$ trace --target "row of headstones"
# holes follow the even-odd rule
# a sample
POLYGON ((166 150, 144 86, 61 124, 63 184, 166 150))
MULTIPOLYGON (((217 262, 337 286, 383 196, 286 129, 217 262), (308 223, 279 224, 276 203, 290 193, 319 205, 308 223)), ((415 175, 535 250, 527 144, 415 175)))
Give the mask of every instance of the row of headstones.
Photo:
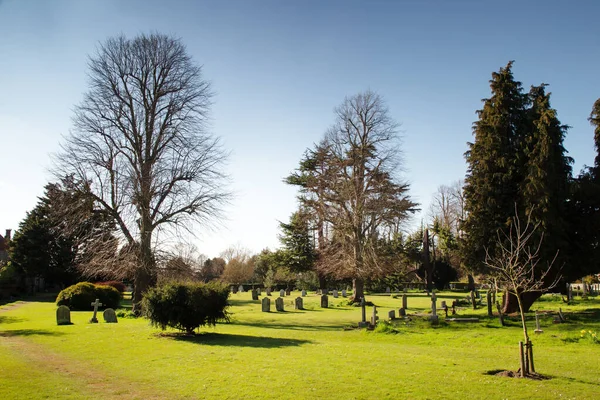
MULTIPOLYGON (((262 306, 262 312, 270 312, 271 305, 271 301, 268 297, 264 297, 261 302, 262 306)), ((275 302, 276 311, 284 312, 284 302, 283 297, 278 297, 275 302)), ((303 297, 297 297, 294 302, 294 308, 298 310, 303 310, 303 297)), ((328 308, 328 295, 321 295, 321 308, 328 308)))
MULTIPOLYGON (((70 314, 70 308, 64 305, 58 307, 56 313, 57 325, 68 325, 72 324, 70 314)), ((116 323, 118 322, 115 310, 111 308, 104 309, 103 316, 105 323, 116 323)), ((98 323, 97 316, 98 307, 102 305, 97 298, 96 301, 90 304, 94 307, 93 315, 89 322, 92 323, 98 323)))
MULTIPOLYGON (((262 294, 260 288, 251 290, 253 300, 259 300, 259 296, 262 294)), ((290 289, 286 290, 281 289, 279 293, 280 297, 290 296, 292 291, 288 290, 290 289)), ((332 295, 335 298, 339 298, 339 293, 337 290, 333 290, 332 295)), ((344 288, 341 292, 342 297, 347 297, 347 292, 344 288)), ((307 291, 302 289, 301 294, 302 298, 307 296, 307 291)), ((271 289, 267 287, 266 292, 266 296, 271 296, 271 289)), ((323 296, 327 296, 327 293, 324 293, 323 296)))

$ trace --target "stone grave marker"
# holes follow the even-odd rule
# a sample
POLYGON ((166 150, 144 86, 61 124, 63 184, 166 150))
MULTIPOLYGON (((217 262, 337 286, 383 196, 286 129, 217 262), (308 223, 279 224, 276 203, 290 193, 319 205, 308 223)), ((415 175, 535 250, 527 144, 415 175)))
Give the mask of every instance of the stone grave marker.
POLYGON ((328 296, 325 294, 321 296, 321 308, 328 308, 328 296))
POLYGON ((62 305, 57 308, 56 315, 57 321, 57 325, 68 325, 72 324, 71 322, 70 313, 70 309, 66 305, 62 305))
POLYGON ((431 321, 433 324, 437 324, 439 322, 439 318, 437 314, 436 304, 437 298, 435 293, 433 293, 431 297, 431 303, 432 301, 431 307, 432 313, 431 317, 431 321))
POLYGON ((403 294, 402 299, 402 308, 406 310, 407 308, 407 294, 405 294, 407 293, 403 294))
POLYGON ((93 316, 90 320, 89 322, 92 323, 98 323, 97 316, 98 307, 104 305, 98 301, 100 300, 98 299, 96 299, 94 303, 93 301, 91 304, 94 308, 93 316))
POLYGON ((538 311, 536 309, 535 314, 536 324, 536 328, 534 331, 534 333, 539 334, 543 333, 543 331, 540 326, 540 323, 538 311))
POLYGON ((278 297, 275 302, 276 307, 276 311, 284 311, 284 301, 282 297, 278 297))
POLYGON ((406 315, 406 310, 404 308, 400 308, 399 311, 399 317, 405 317, 406 315))
POLYGON ((261 294, 261 288, 256 288, 257 295, 260 296, 261 294))
POLYGON ((271 288, 266 288, 266 294, 267 296, 271 296, 271 288))
POLYGON ((376 306, 373 306, 373 310, 371 318, 371 326, 374 327, 375 327, 379 318, 377 314, 378 314, 376 306))
POLYGON ((386 292, 384 293, 389 294, 391 293, 391 291, 390 287, 386 287, 386 292))
POLYGON ((328 295, 328 289, 322 289, 321 293, 323 294, 321 295, 328 295))
POLYGON ((238 292, 238 288, 234 286, 231 287, 231 291, 234 295, 235 294, 238 292))
POLYGON ((392 310, 388 312, 388 318, 391 320, 395 320, 396 318, 395 314, 395 310, 392 310))
POLYGON ((291 290, 290 288, 286 288, 285 293, 286 296, 290 296, 291 294, 291 290))
POLYGON ((108 308, 104 310, 103 315, 104 321, 107 323, 116 323, 118 322, 116 314, 114 309, 110 308, 108 308))
POLYGON ((270 312, 270 302, 271 302, 269 298, 268 297, 264 297, 262 300, 262 312, 270 312))
POLYGON ((259 292, 258 294, 257 290, 254 289, 251 291, 252 295, 252 300, 259 300, 259 292))
POLYGON ((241 293, 244 293, 245 292, 244 289, 243 285, 239 285, 238 291, 241 293))
POLYGON ((473 309, 475 310, 477 307, 475 292, 476 291, 470 291, 470 299, 473 309))
POLYGON ((332 294, 334 298, 338 298, 338 292, 337 290, 333 290, 332 294))
POLYGON ((280 298, 281 297, 284 297, 285 295, 285 290, 283 289, 281 289, 279 293, 280 298))
POLYGON ((295 309, 299 310, 303 310, 303 301, 302 297, 297 297, 295 300, 295 309))
POLYGON ((361 304, 361 316, 362 318, 358 326, 361 327, 365 327, 367 326, 366 315, 366 305, 364 297, 363 298, 362 296, 360 306, 361 304))
POLYGON ((347 293, 346 289, 343 289, 341 293, 342 293, 342 297, 345 297, 343 298, 347 297, 347 293))
POLYGON ((303 289, 301 293, 302 297, 306 297, 307 295, 307 291, 303 289))

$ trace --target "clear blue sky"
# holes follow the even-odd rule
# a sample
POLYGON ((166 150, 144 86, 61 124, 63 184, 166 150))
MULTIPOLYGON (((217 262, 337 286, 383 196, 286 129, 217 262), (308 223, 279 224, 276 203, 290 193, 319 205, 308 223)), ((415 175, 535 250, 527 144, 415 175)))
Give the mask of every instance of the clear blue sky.
POLYGON ((574 172, 594 162, 593 135, 587 119, 593 103, 600 95, 600 1, 337 1, 249 1, 68 1, 0 0, 0 232, 16 227, 41 194, 49 178, 50 154, 57 151, 62 136, 70 130, 72 111, 86 89, 86 57, 108 36, 156 31, 181 37, 217 93, 212 113, 212 130, 232 153, 228 168, 237 196, 227 210, 228 220, 212 231, 199 231, 198 248, 211 257, 233 243, 255 250, 277 247, 277 220, 286 220, 296 207, 295 191, 280 181, 296 167, 304 150, 318 140, 333 121, 333 108, 347 96, 369 88, 385 97, 392 115, 402 125, 405 177, 411 184, 411 193, 425 211, 436 187, 464 177, 466 142, 472 140, 471 127, 482 99, 488 96, 490 74, 515 59, 514 74, 527 88, 532 84, 547 83, 562 122, 572 126, 564 145, 575 159, 574 172))

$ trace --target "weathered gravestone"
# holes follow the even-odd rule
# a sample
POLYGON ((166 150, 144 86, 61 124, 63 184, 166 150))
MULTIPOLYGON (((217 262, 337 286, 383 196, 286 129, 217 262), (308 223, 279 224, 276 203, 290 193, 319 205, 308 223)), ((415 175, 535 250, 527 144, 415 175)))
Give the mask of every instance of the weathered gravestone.
POLYGON ((245 292, 244 289, 243 285, 240 285, 238 289, 239 291, 239 292, 243 293, 245 292))
POLYGON ((366 314, 366 303, 364 297, 363 298, 362 296, 360 306, 361 304, 361 320, 358 325, 360 327, 367 327, 366 314))
POLYGON ((259 300, 259 292, 258 294, 257 290, 253 289, 251 292, 252 296, 252 300, 259 300))
POLYGON ((266 288, 266 294, 267 296, 271 296, 271 288, 266 288))
POLYGON ((395 320, 396 318, 395 314, 395 310, 392 310, 388 312, 388 318, 391 320, 395 320))
POLYGON ((307 291, 306 290, 302 290, 301 294, 303 298, 304 297, 307 296, 307 291))
POLYGON ((539 334, 543 333, 543 331, 540 326, 540 323, 538 311, 536 309, 535 314, 536 324, 536 328, 534 331, 534 333, 539 334))
POLYGON ((278 311, 284 311, 284 301, 282 297, 278 297, 275 302, 277 312, 278 311))
POLYGON ((379 319, 378 315, 377 308, 376 306, 373 306, 373 312, 371 318, 371 326, 374 327, 376 326, 377 322, 378 318, 379 319))
POLYGON ((321 296, 321 308, 328 308, 328 296, 325 294, 321 296))
POLYGON ((399 311, 399 317, 405 317, 406 315, 406 310, 404 308, 400 308, 399 311))
POLYGON ((439 318, 437 314, 436 304, 437 298, 435 293, 432 293, 431 300, 432 304, 431 305, 432 313, 431 318, 431 322, 434 324, 438 324, 439 320, 439 318))
POLYGON ((261 293, 261 289, 260 288, 256 288, 257 295, 259 295, 260 297, 261 293))
POLYGON ((384 293, 389 294, 391 293, 391 291, 390 287, 386 287, 386 292, 384 293))
POLYGON ((291 290, 290 288, 286 288, 285 292, 286 296, 290 296, 291 294, 291 290))
POLYGON ((268 297, 264 297, 262 300, 262 312, 270 312, 270 300, 268 297))
POLYGON ((108 308, 104 310, 103 315, 104 321, 107 323, 116 323, 118 322, 116 314, 114 309, 110 308, 108 308))
POLYGON ((284 297, 285 295, 285 290, 283 289, 281 289, 279 293, 280 298, 281 297, 284 297))
POLYGON ((407 294, 403 294, 402 299, 402 308, 406 310, 407 308, 407 294))
POLYGON ((56 311, 57 325, 69 325, 73 323, 71 323, 70 314, 70 308, 64 305, 60 305, 56 311))
POLYGON ((303 310, 303 301, 302 297, 297 297, 295 300, 295 309, 299 310, 303 310))
POLYGON ((338 298, 338 292, 337 290, 333 290, 332 294, 334 298, 338 298))
POLYGON ((96 298, 95 302, 91 303, 91 304, 94 308, 93 316, 90 320, 89 322, 92 323, 98 323, 97 316, 98 307, 104 305, 98 301, 100 300, 96 298))
POLYGON ((234 295, 235 294, 238 292, 238 288, 234 286, 231 287, 231 291, 234 295))
POLYGON ((342 297, 345 297, 343 298, 347 297, 347 293, 346 289, 344 289, 340 292, 342 293, 342 297))

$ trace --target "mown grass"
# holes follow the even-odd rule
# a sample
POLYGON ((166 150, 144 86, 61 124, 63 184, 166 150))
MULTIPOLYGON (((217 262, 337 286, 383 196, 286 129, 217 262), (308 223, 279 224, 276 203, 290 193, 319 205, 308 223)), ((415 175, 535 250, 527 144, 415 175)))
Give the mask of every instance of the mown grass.
MULTIPOLYGON (((600 391, 598 364, 600 345, 579 338, 579 330, 584 329, 600 332, 600 300, 591 298, 566 305, 557 297, 547 296, 533 307, 542 312, 542 334, 533 336, 536 370, 551 379, 543 380, 514 379, 487 375, 488 370, 518 369, 518 342, 523 339, 518 319, 509 319, 509 327, 500 327, 497 318, 487 318, 485 306, 479 309, 459 308, 459 316, 478 316, 481 322, 466 324, 442 321, 434 328, 420 315, 370 331, 355 329, 361 313, 360 308, 344 305, 345 299, 330 299, 330 309, 320 309, 318 296, 312 293, 304 299, 306 311, 293 310, 293 300, 300 293, 285 298, 286 312, 261 313, 260 302, 252 301, 249 293, 231 295, 232 323, 201 330, 194 338, 172 331, 162 332, 150 326, 147 320, 121 318, 118 324, 88 324, 91 312, 72 312, 73 326, 56 326, 54 304, 47 302, 30 302, 14 307, 10 304, 0 308, 0 399, 56 398, 180 398, 193 399, 262 398, 297 399, 320 398, 368 399, 391 398, 429 399, 476 398, 594 399, 600 391), (560 306, 568 319, 566 324, 552 324, 553 314, 560 306)), ((373 295, 366 298, 378 306, 380 319, 385 321, 388 310, 401 307, 401 299, 383 295, 373 295)), ((409 293, 409 315, 425 313, 431 302, 423 293, 409 293)), ((464 298, 464 293, 438 293, 438 307, 442 299, 450 305, 453 298, 464 298)), ((532 312, 528 320, 533 333, 534 323, 532 312)))

